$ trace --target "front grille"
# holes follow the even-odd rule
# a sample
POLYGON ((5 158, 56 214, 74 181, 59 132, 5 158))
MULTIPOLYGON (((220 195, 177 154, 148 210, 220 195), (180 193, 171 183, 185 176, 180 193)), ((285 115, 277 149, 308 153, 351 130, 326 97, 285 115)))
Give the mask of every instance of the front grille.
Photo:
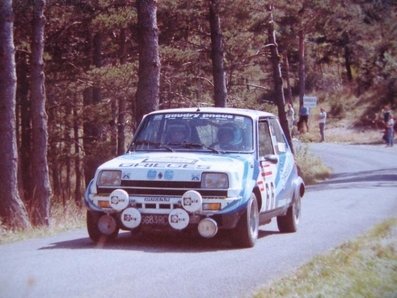
POLYGON ((98 187, 98 194, 105 196, 110 194, 114 189, 123 189, 131 196, 182 196, 186 191, 191 190, 195 190, 199 192, 203 197, 227 197, 227 190, 223 190, 203 189, 200 188, 200 182, 171 182, 161 181, 161 183, 157 181, 156 182, 150 181, 122 181, 122 185, 119 187, 98 187))
POLYGON ((144 188, 177 188, 192 189, 196 189, 200 188, 201 184, 201 182, 193 181, 140 181, 126 180, 122 180, 121 185, 123 187, 127 187, 127 188, 131 187, 144 188))

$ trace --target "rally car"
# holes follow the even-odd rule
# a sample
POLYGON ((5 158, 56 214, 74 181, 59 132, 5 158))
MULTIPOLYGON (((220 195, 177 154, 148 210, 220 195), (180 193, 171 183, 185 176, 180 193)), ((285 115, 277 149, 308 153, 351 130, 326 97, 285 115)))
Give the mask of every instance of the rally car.
POLYGON ((253 247, 258 237, 258 226, 269 222, 276 216, 279 230, 283 232, 295 232, 300 219, 301 209, 301 200, 305 191, 304 181, 298 174, 296 163, 276 116, 270 113, 245 109, 223 108, 184 108, 155 111, 146 115, 139 126, 126 153, 99 166, 93 179, 88 186, 84 198, 87 209, 87 227, 90 238, 95 242, 115 238, 120 229, 135 231, 147 229, 169 229, 177 231, 194 230, 203 237, 212 238, 221 230, 226 230, 235 245, 241 247, 253 247))

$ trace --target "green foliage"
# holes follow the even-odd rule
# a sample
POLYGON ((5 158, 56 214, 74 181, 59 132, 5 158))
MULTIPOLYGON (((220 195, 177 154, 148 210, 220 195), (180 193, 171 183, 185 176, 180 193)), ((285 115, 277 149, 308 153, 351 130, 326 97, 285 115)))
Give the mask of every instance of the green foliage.
POLYGON ((93 18, 91 22, 91 27, 94 32, 99 32, 104 30, 109 31, 116 30, 125 29, 137 22, 137 16, 135 11, 131 8, 119 7, 110 8, 102 13, 93 18))
POLYGON ((325 165, 322 162, 317 156, 313 156, 308 150, 308 146, 304 145, 300 148, 295 148, 296 152, 296 160, 298 165, 300 169, 300 174, 303 179, 307 185, 312 184, 324 180, 330 176, 331 170, 325 165))
POLYGON ((346 113, 345 114, 345 109, 343 103, 344 102, 339 102, 336 101, 332 102, 329 113, 335 119, 341 119, 345 117, 346 113))

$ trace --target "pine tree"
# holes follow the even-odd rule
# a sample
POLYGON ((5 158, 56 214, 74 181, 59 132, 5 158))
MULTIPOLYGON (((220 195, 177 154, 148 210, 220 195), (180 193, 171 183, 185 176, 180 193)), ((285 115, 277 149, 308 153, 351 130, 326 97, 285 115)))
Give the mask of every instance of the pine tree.
POLYGON ((137 0, 138 24, 139 52, 139 69, 138 74, 139 78, 136 96, 136 120, 139 122, 146 113, 156 110, 159 104, 160 72, 160 64, 158 40, 157 15, 157 1, 153 0, 137 0))
POLYGON ((214 84, 214 101, 216 107, 225 107, 227 103, 227 95, 225 75, 224 65, 224 61, 223 43, 222 36, 219 13, 219 0, 211 0, 209 4, 209 16, 211 32, 211 47, 212 69, 214 84))
POLYGON ((0 148, 0 219, 3 224, 10 228, 26 228, 30 226, 26 210, 19 196, 17 181, 17 163, 18 157, 17 152, 15 104, 16 88, 16 80, 15 51, 13 37, 13 17, 12 0, 5 0, 0 3, 0 63, 3 67, 0 67, 0 119, 0 138, 1 136, 0 148))
POLYGON ((45 20, 44 13, 46 4, 45 0, 34 0, 33 25, 32 48, 32 72, 31 77, 32 81, 31 85, 32 103, 32 154, 33 202, 33 223, 36 225, 49 225, 49 219, 50 201, 52 197, 47 158, 48 136, 47 119, 48 121, 45 104, 46 102, 44 65, 43 57, 44 53, 44 34, 45 20))

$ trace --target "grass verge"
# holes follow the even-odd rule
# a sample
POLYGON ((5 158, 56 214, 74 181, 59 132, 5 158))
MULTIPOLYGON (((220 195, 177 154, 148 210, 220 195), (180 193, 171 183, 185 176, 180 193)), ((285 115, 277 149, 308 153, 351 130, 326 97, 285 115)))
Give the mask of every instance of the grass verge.
POLYGON ((314 155, 309 152, 307 145, 303 144, 297 151, 295 157, 300 170, 300 174, 304 181, 306 185, 313 184, 329 177, 331 173, 331 169, 326 166, 321 160, 321 159, 314 155))
POLYGON ((50 225, 42 227, 36 227, 28 229, 20 230, 10 230, 1 225, 0 221, 0 244, 2 244, 27 239, 40 237, 54 235, 60 232, 66 231, 77 228, 81 228, 85 226, 85 208, 79 207, 72 201, 65 206, 59 203, 54 203, 51 209, 50 225))
POLYGON ((386 297, 397 297, 397 217, 386 221, 376 226, 363 236, 339 246, 326 255, 318 256, 308 263, 300 268, 290 276, 274 282, 256 292, 252 297, 259 298, 269 297, 273 298, 282 297, 386 297))

